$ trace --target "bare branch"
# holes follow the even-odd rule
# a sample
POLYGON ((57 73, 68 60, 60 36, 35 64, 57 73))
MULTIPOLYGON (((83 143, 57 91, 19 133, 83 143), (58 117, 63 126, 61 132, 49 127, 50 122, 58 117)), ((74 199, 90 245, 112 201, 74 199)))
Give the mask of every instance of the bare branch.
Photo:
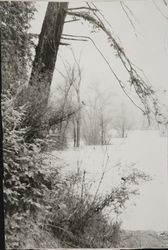
POLYGON ((107 145, 106 148, 103 161, 104 170, 103 171, 100 179, 98 185, 93 199, 92 204, 93 205, 97 197, 97 195, 98 193, 104 178, 105 172, 106 174, 106 169, 108 164, 109 158, 107 151, 107 145), (104 166, 105 156, 107 153, 107 160, 105 165, 104 166))
MULTIPOLYGON (((75 16, 80 17, 96 26, 97 28, 102 30, 107 36, 110 43, 110 45, 115 51, 118 57, 121 61, 124 67, 128 73, 130 78, 129 80, 130 84, 134 89, 145 109, 146 110, 142 112, 148 117, 149 124, 150 120, 149 116, 151 112, 150 113, 149 102, 151 101, 154 108, 155 108, 153 101, 152 94, 153 96, 154 92, 151 86, 148 86, 134 68, 132 63, 126 55, 123 49, 118 43, 111 33, 105 26, 101 20, 96 14, 97 13, 92 13, 97 17, 95 18, 86 12, 67 12, 67 14, 75 16)), ((116 75, 114 71, 112 70, 113 74, 122 88, 125 93, 126 93, 125 88, 122 83, 116 75)), ((134 103, 132 99, 129 97, 130 100, 134 103)), ((104 58, 105 61, 108 62, 107 59, 104 58)), ((110 69, 112 67, 108 65, 110 69)), ((142 110, 140 107, 141 111, 143 111, 142 110)))
POLYGON ((154 0, 152 0, 152 1, 154 5, 161 15, 163 17, 167 20, 168 20, 168 18, 159 7, 154 0))
POLYGON ((57 67, 56 70, 66 81, 66 77, 60 70, 59 71, 57 67))
POLYGON ((71 44, 65 43, 60 42, 59 45, 68 46, 71 44))
POLYGON ((64 34, 64 36, 68 36, 73 37, 73 36, 77 37, 81 37, 89 39, 93 44, 104 60, 108 66, 113 75, 114 75, 120 86, 126 95, 134 105, 144 113, 145 113, 145 111, 135 103, 127 93, 124 86, 123 86, 122 82, 118 77, 112 68, 110 64, 106 58, 97 46, 93 40, 94 39, 89 38, 91 37, 83 36, 78 36, 74 35, 64 34))
POLYGON ((63 23, 68 23, 78 21, 81 19, 73 19, 71 20, 66 21, 63 23))
POLYGON ((80 41, 89 41, 85 39, 80 39, 70 38, 61 37, 61 39, 67 40, 80 41))
MULTIPOLYGON (((92 1, 92 5, 96 8, 94 9, 97 9, 98 13, 101 15, 108 25, 112 28, 111 24, 109 22, 101 12, 102 11, 99 11, 94 3, 92 1)), ((89 3, 87 3, 88 5, 89 7, 89 3)))
POLYGON ((68 11, 79 10, 83 10, 81 9, 93 11, 97 11, 97 9, 92 8, 88 7, 90 8, 86 7, 78 7, 74 8, 68 8, 68 11))
POLYGON ((134 24, 131 19, 125 8, 125 6, 124 2, 120 1, 121 8, 122 8, 131 25, 133 28, 135 36, 137 37, 136 29, 134 24))
POLYGON ((164 4, 167 6, 168 6, 168 2, 167 4, 166 0, 163 0, 164 4))
POLYGON ((56 112, 54 116, 53 113, 49 119, 48 118, 48 123, 50 127, 56 124, 58 124, 64 121, 65 121, 74 115, 80 110, 81 110, 81 107, 78 108, 78 109, 68 112, 67 113, 60 116, 60 112, 56 112))

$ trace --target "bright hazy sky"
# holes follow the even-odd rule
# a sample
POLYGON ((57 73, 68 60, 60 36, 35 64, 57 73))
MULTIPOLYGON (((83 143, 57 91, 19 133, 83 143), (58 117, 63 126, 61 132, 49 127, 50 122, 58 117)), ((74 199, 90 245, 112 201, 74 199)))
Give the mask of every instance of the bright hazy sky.
MULTIPOLYGON (((155 4, 160 8, 161 14, 152 1, 135 0, 133 1, 125 1, 125 2, 132 12, 133 16, 130 14, 131 19, 134 23, 137 36, 136 37, 135 32, 124 12, 121 7, 119 1, 97 2, 96 5, 100 9, 111 24, 113 33, 115 37, 119 37, 120 42, 128 56, 135 65, 142 69, 152 85, 156 90, 163 91, 163 89, 168 89, 168 10, 162 0, 155 0, 155 4)), ((82 99, 87 102, 87 98, 91 85, 98 85, 100 89, 115 92, 114 101, 120 103, 124 102, 129 109, 134 114, 140 114, 138 110, 134 108, 128 99, 124 95, 101 56, 90 42, 73 42, 72 40, 71 45, 74 50, 77 57, 78 57, 82 49, 81 68, 82 66, 82 99)), ((90 33, 91 29, 88 23, 83 22, 83 24, 75 22, 65 24, 63 33, 90 36, 108 59, 113 67, 121 78, 125 79, 125 74, 119 61, 115 56, 106 39, 105 35, 100 32, 96 34, 90 33)), ((47 2, 37 2, 38 11, 32 24, 32 31, 36 33, 40 32, 41 27, 47 4, 47 2)), ((167 227, 167 222, 165 219, 166 212, 164 212, 162 218, 157 218, 160 223, 157 228, 155 221, 156 212, 151 215, 155 217, 150 220, 151 225, 146 225, 147 230, 152 228, 159 229, 167 227)), ((60 46, 59 55, 65 58, 71 63, 73 63, 72 56, 69 48, 64 46, 60 46)), ((57 83, 61 81, 61 76, 56 72, 54 78, 52 85, 52 94, 55 94, 54 90, 57 83)), ((62 67, 60 57, 58 56, 56 67, 62 70, 62 67)), ((81 6, 85 4, 77 2, 72 1, 69 6, 81 6)), ((167 92, 164 97, 164 102, 168 105, 167 92)), ((137 217, 137 210, 132 218, 137 217)), ((161 192, 158 188, 158 198, 161 192)), ((144 208, 144 202, 140 203, 144 208)), ((128 219, 131 226, 130 216, 128 219)), ((159 155, 160 159, 162 160, 162 155, 159 155)), ((164 208, 163 203, 159 203, 164 208)), ((142 217, 138 220, 142 222, 142 217)), ((151 207, 149 207, 149 216, 151 207)), ((160 162, 157 166, 161 166, 160 162)), ((71 18, 68 16, 67 20, 71 18)))
MULTIPOLYGON (((134 14, 129 13, 131 19, 135 26, 135 30, 134 30, 122 8, 119 1, 97 2, 96 4, 110 23, 112 27, 112 31, 115 37, 120 39, 120 43, 128 56, 137 67, 141 68, 149 80, 152 86, 157 90, 168 89, 168 76, 167 72, 168 58, 168 10, 162 0, 154 1, 162 12, 161 14, 152 1, 135 0, 133 1, 125 1, 125 2, 132 12, 134 14)), ((99 86, 100 89, 114 92, 114 101, 117 103, 126 103, 133 112, 139 113, 139 111, 133 107, 129 100, 125 97, 108 67, 98 52, 90 41, 86 42, 73 42, 72 40, 71 45, 77 57, 78 57, 82 50, 81 62, 82 74, 82 99, 86 100, 91 87, 93 84, 99 86)), ((64 33, 89 36, 94 40, 96 44, 110 62, 111 65, 122 79, 125 79, 125 73, 122 66, 119 61, 115 56, 107 41, 106 36, 101 32, 94 34, 90 33, 91 27, 88 23, 83 21, 83 25, 79 22, 68 23, 64 25, 64 33)), ((38 33, 40 32, 41 27, 47 5, 46 1, 36 3, 38 11, 32 24, 32 31, 38 33)), ((72 55, 69 48, 65 46, 60 46, 59 55, 67 59, 68 61, 73 63, 72 55)), ((61 77, 56 73, 52 85, 52 93, 54 93, 54 88, 57 82, 61 82, 61 77)), ((80 2, 71 1, 69 7, 83 6, 84 2, 80 2)), ((58 57, 56 67, 62 70, 62 67, 60 57, 58 57)), ((136 102, 136 96, 131 94, 131 95, 136 102)), ((164 97, 167 102, 167 92, 164 97)), ((72 17, 67 17, 68 21, 72 17)))

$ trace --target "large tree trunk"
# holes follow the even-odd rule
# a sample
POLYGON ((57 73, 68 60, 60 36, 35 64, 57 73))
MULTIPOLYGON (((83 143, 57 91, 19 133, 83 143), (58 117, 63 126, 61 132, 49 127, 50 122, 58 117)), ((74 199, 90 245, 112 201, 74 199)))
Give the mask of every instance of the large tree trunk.
POLYGON ((27 118, 26 125, 30 126, 30 132, 27 139, 29 139, 37 135, 41 126, 42 117, 45 112, 48 103, 49 93, 55 67, 56 60, 59 46, 64 24, 64 22, 66 15, 66 11, 68 7, 68 2, 49 2, 39 38, 39 42, 37 47, 32 69, 28 90, 28 99, 30 103, 30 106, 27 118))

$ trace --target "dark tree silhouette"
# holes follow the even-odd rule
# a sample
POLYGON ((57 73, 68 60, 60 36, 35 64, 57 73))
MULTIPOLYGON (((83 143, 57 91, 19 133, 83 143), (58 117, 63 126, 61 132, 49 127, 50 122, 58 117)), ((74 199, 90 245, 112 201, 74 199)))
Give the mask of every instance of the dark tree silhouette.
POLYGON ((39 41, 37 46, 30 79, 28 89, 28 100, 30 104, 29 110, 27 116, 26 123, 30 128, 28 135, 28 139, 33 137, 39 133, 39 129, 41 126, 41 120, 45 112, 47 106, 50 90, 50 88, 53 76, 58 51, 63 28, 66 15, 66 10, 68 6, 68 2, 49 2, 48 5, 43 23, 41 32, 39 37, 39 41))

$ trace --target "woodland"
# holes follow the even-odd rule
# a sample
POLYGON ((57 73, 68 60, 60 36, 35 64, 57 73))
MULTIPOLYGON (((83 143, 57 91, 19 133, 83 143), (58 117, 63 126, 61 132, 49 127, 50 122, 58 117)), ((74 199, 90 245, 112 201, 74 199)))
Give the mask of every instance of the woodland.
MULTIPOLYGON (((123 247, 129 246, 127 239, 122 230, 122 221, 117 217, 124 211, 126 202, 138 194, 138 187, 141 182, 146 182, 150 180, 150 176, 141 171, 133 169, 129 174, 122 177, 119 183, 105 194, 101 194, 99 190, 104 176, 103 172, 100 178, 94 194, 90 192, 90 184, 86 177, 87 173, 79 168, 75 171, 64 173, 63 168, 64 163, 56 159, 54 165, 50 163, 50 154, 53 150, 60 151, 69 150, 69 141, 71 141, 71 147, 77 150, 81 147, 82 143, 89 146, 99 145, 103 146, 110 145, 109 128, 114 129, 118 138, 126 138, 128 132, 134 125, 132 119, 126 115, 125 107, 123 105, 118 112, 118 116, 114 121, 109 109, 111 105, 111 92, 101 93, 93 87, 93 96, 88 100, 89 109, 81 97, 82 71, 80 60, 76 55, 74 50, 70 48, 74 64, 69 63, 65 58, 61 59, 64 65, 64 72, 58 69, 59 73, 64 81, 55 94, 59 98, 54 103, 50 102, 51 86, 60 48, 70 47, 72 41, 89 41, 103 60, 123 92, 130 101, 144 116, 148 124, 154 124, 167 128, 167 113, 161 107, 156 93, 152 85, 148 84, 142 73, 129 58, 120 43, 115 37, 108 21, 96 4, 91 2, 82 2, 72 9, 69 2, 48 2, 40 34, 35 34, 30 31, 32 21, 36 12, 36 2, 12 1, 0 1, 1 33, 2 89, 1 97, 3 136, 4 193, 5 233, 5 243, 7 248, 21 249, 28 248, 56 248, 60 247, 73 248, 100 248, 123 247), (91 27, 91 31, 105 34, 111 51, 111 55, 119 60, 129 80, 124 82, 121 76, 114 71, 110 63, 91 37, 64 33, 64 26, 68 23, 83 22, 91 27), (137 105, 127 91, 127 86, 131 87, 139 101, 137 105), (110 212, 114 214, 113 218, 109 219, 110 212)), ((130 18, 130 11, 127 5, 127 1, 121 1, 121 5, 133 28, 133 24, 130 18)), ((167 1, 161 1, 166 10, 168 6, 167 1)))

